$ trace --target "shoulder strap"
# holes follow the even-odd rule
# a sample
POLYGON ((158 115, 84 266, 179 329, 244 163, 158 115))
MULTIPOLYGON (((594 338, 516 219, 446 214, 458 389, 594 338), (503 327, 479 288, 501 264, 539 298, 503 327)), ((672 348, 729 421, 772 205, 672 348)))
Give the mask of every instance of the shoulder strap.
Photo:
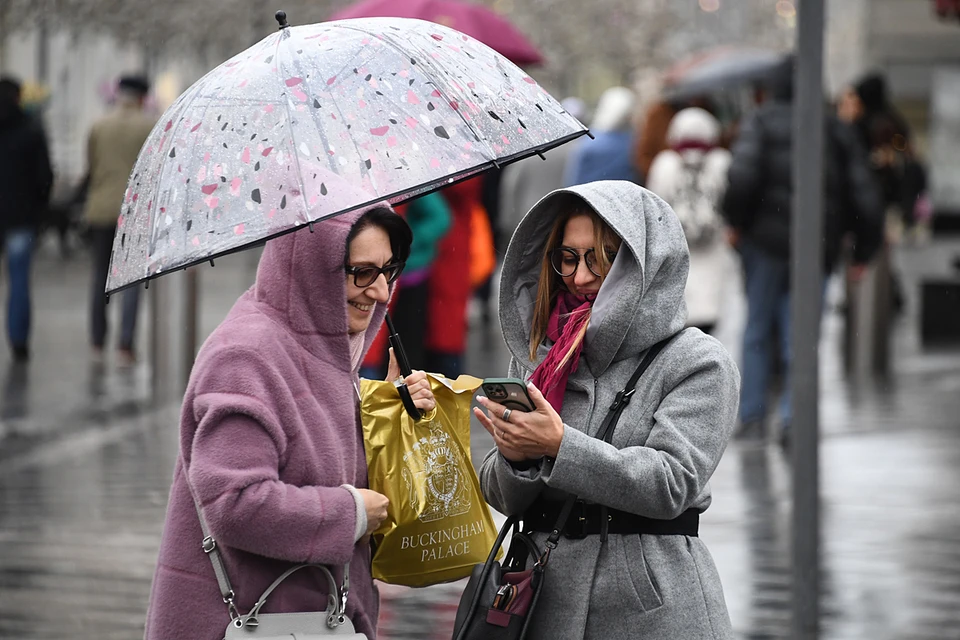
POLYGON ((216 542, 209 529, 201 510, 199 503, 195 498, 194 503, 204 537, 202 543, 202 549, 210 559, 223 600, 228 608, 231 620, 235 622, 240 619, 240 615, 235 603, 235 595, 222 558, 219 553, 216 542))
POLYGON ((608 413, 597 434, 597 438, 609 443, 611 442, 616 425, 623 410, 635 392, 637 383, 649 366, 672 338, 671 337, 657 343, 648 349, 644 357, 638 367, 625 385, 624 389, 618 392, 608 413))

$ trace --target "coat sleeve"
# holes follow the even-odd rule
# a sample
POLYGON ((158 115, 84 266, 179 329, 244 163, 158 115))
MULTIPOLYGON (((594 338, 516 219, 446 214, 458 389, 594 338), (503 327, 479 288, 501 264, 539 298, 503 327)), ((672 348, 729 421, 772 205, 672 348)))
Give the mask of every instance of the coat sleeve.
POLYGON ((350 491, 340 486, 297 486, 280 480, 280 470, 287 462, 289 447, 294 446, 273 406, 260 399, 281 398, 290 393, 278 372, 255 356, 234 352, 221 355, 205 363, 208 374, 195 385, 204 391, 193 398, 192 408, 197 426, 192 440, 183 444, 189 484, 211 530, 220 543, 248 552, 293 562, 344 564, 352 557, 355 541, 356 503, 350 491))
MULTIPOLYGON (((500 512, 509 516, 519 514, 526 510, 540 494, 544 486, 541 475, 541 462, 537 461, 527 465, 515 465, 506 460, 495 446, 485 457, 481 465, 479 474, 482 493, 489 504, 500 512)), ((522 378, 523 375, 516 363, 515 359, 511 359, 507 376, 522 378)))
POLYGON ((752 224, 757 205, 763 177, 763 129, 759 114, 755 112, 746 120, 732 149, 732 158, 728 173, 727 187, 722 204, 723 214, 731 227, 738 230, 748 230, 752 224))
POLYGON ((42 126, 38 122, 32 130, 34 155, 33 162, 33 178, 35 182, 35 195, 40 206, 46 206, 49 202, 54 177, 52 165, 50 159, 46 134, 42 126))
POLYGON ((654 425, 645 445, 620 449, 570 427, 566 428, 558 455, 553 465, 545 465, 541 475, 546 486, 575 494, 584 499, 625 511, 657 519, 673 519, 692 506, 701 494, 719 462, 735 426, 739 396, 739 374, 731 357, 719 343, 711 340, 690 365, 669 370, 665 378, 664 392, 653 415, 654 425))
POLYGON ((882 243, 884 226, 884 210, 881 192, 870 169, 866 152, 850 127, 836 121, 832 121, 831 131, 843 153, 843 169, 846 179, 844 183, 847 189, 846 200, 850 205, 843 210, 845 231, 852 235, 854 246, 852 259, 854 263, 861 264, 869 262, 876 253, 882 243))

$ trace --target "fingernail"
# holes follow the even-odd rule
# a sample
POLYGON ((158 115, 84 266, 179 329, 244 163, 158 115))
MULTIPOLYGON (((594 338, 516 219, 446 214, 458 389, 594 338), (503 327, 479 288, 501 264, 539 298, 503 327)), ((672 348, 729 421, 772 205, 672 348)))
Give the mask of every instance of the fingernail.
POLYGON ((478 401, 481 402, 481 403, 486 401, 488 399, 484 396, 477 396, 478 401))

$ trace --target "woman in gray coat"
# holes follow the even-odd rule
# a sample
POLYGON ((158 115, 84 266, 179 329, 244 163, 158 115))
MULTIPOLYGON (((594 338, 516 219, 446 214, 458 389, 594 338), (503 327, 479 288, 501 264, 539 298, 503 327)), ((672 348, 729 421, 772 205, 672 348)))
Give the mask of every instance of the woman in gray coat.
POLYGON ((498 446, 486 456, 480 471, 482 491, 490 504, 507 515, 522 514, 541 547, 565 497, 573 493, 581 499, 565 532, 551 555, 530 636, 533 640, 616 639, 727 639, 733 636, 719 577, 707 548, 697 536, 698 517, 712 502, 708 484, 735 426, 739 394, 739 372, 720 342, 696 329, 686 329, 684 293, 688 270, 688 251, 680 223, 668 205, 651 192, 626 181, 601 181, 552 192, 537 204, 520 223, 507 250, 501 279, 500 316, 506 343, 512 354, 509 375, 527 380, 536 411, 504 413, 504 407, 481 397, 486 412, 474 410, 498 446), (609 444, 594 438, 612 403, 651 346, 669 340, 639 382, 609 444))

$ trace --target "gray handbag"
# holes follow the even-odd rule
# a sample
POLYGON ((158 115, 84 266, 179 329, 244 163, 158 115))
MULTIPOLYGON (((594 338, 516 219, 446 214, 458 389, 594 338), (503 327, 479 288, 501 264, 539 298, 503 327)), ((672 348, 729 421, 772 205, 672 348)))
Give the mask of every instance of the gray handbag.
POLYGON ((320 640, 324 638, 335 637, 345 640, 369 640, 366 635, 356 632, 352 623, 345 613, 349 590, 349 562, 344 567, 343 582, 339 588, 332 573, 326 566, 308 563, 291 567, 275 580, 263 593, 247 614, 240 614, 235 603, 236 597, 214 539, 199 507, 195 502, 204 538, 201 546, 211 561, 223 600, 227 607, 231 620, 226 628, 224 640, 320 640), (326 577, 329 587, 329 592, 326 610, 315 612, 259 613, 271 593, 289 576, 303 568, 311 568, 321 571, 326 577))

